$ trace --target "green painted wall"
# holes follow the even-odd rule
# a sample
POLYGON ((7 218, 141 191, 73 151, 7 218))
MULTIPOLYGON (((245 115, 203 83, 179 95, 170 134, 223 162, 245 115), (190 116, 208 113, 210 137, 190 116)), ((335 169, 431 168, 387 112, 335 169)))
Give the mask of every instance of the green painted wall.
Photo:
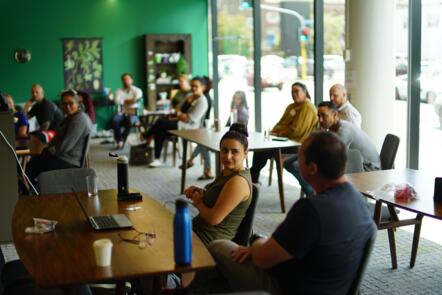
POLYGON ((13 95, 17 103, 29 99, 30 87, 33 83, 41 83, 45 89, 47 98, 57 100, 59 91, 64 88, 62 46, 61 38, 72 37, 103 37, 103 53, 104 85, 113 91, 121 85, 120 76, 123 72, 133 73, 135 83, 145 91, 143 53, 144 44, 143 35, 149 33, 188 33, 192 34, 193 75, 208 74, 208 15, 207 0, 45 0, 41 1, 29 0, 0 0, 0 89, 13 95), (16 63, 13 57, 14 50, 24 48, 31 50, 32 58, 29 63, 22 64, 16 63))

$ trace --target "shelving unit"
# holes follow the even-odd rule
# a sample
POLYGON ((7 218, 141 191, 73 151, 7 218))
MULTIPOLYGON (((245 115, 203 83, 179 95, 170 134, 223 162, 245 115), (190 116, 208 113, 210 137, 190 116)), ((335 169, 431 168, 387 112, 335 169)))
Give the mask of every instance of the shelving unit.
POLYGON ((186 74, 190 74, 192 70, 191 39, 191 34, 147 34, 145 37, 145 53, 146 75, 146 86, 147 100, 145 104, 149 110, 155 110, 157 101, 161 99, 170 99, 171 89, 179 89, 178 80, 178 76, 183 69, 183 65, 187 65, 187 69, 186 74))

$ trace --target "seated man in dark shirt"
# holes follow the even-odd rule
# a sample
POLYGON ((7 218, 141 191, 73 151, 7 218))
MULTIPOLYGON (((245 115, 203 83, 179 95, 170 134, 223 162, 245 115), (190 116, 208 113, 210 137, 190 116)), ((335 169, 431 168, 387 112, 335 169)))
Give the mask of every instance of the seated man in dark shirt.
POLYGON ((366 242, 376 233, 376 228, 368 212, 363 196, 346 180, 344 173, 346 162, 346 146, 335 134, 327 132, 314 132, 303 144, 299 153, 301 174, 313 187, 318 194, 300 200, 293 205, 286 218, 277 228, 270 238, 257 238, 250 247, 241 247, 230 241, 221 240, 213 242, 209 247, 217 262, 217 266, 233 290, 265 290, 273 294, 346 294, 357 272, 366 242))
POLYGON ((31 91, 31 98, 25 103, 24 110, 25 113, 29 119, 35 116, 39 125, 39 129, 31 133, 30 145, 32 153, 40 153, 47 143, 49 143, 55 135, 55 130, 57 130, 63 119, 63 114, 59 108, 53 102, 46 99, 44 93, 43 87, 39 84, 33 84, 31 91))

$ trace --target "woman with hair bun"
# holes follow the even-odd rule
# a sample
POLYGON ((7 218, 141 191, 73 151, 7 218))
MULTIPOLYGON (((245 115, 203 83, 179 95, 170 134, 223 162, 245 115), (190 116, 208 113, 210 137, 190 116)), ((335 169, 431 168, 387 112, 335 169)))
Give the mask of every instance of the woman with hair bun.
POLYGON ((222 172, 214 181, 203 188, 192 186, 185 190, 186 197, 192 200, 199 213, 193 220, 193 231, 196 233, 206 246, 212 241, 218 239, 233 239, 241 222, 245 215, 251 201, 252 187, 250 172, 244 165, 248 150, 247 129, 243 124, 235 123, 230 128, 228 132, 224 134, 220 142, 220 156, 221 162, 224 168, 222 172))

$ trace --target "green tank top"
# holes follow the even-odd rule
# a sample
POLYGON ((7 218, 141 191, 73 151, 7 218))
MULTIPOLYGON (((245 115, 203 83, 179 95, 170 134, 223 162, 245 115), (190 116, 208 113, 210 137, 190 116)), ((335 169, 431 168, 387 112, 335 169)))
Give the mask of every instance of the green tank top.
POLYGON ((234 237, 241 222, 244 217, 251 202, 252 185, 250 171, 247 169, 242 171, 225 176, 221 175, 217 177, 214 181, 206 186, 206 192, 203 201, 206 207, 213 208, 225 183, 234 176, 238 175, 245 178, 249 186, 250 192, 249 196, 246 200, 239 203, 237 207, 232 210, 224 219, 222 222, 214 226, 209 225, 198 215, 193 220, 193 230, 207 247, 213 240, 222 239, 232 240, 234 237))

